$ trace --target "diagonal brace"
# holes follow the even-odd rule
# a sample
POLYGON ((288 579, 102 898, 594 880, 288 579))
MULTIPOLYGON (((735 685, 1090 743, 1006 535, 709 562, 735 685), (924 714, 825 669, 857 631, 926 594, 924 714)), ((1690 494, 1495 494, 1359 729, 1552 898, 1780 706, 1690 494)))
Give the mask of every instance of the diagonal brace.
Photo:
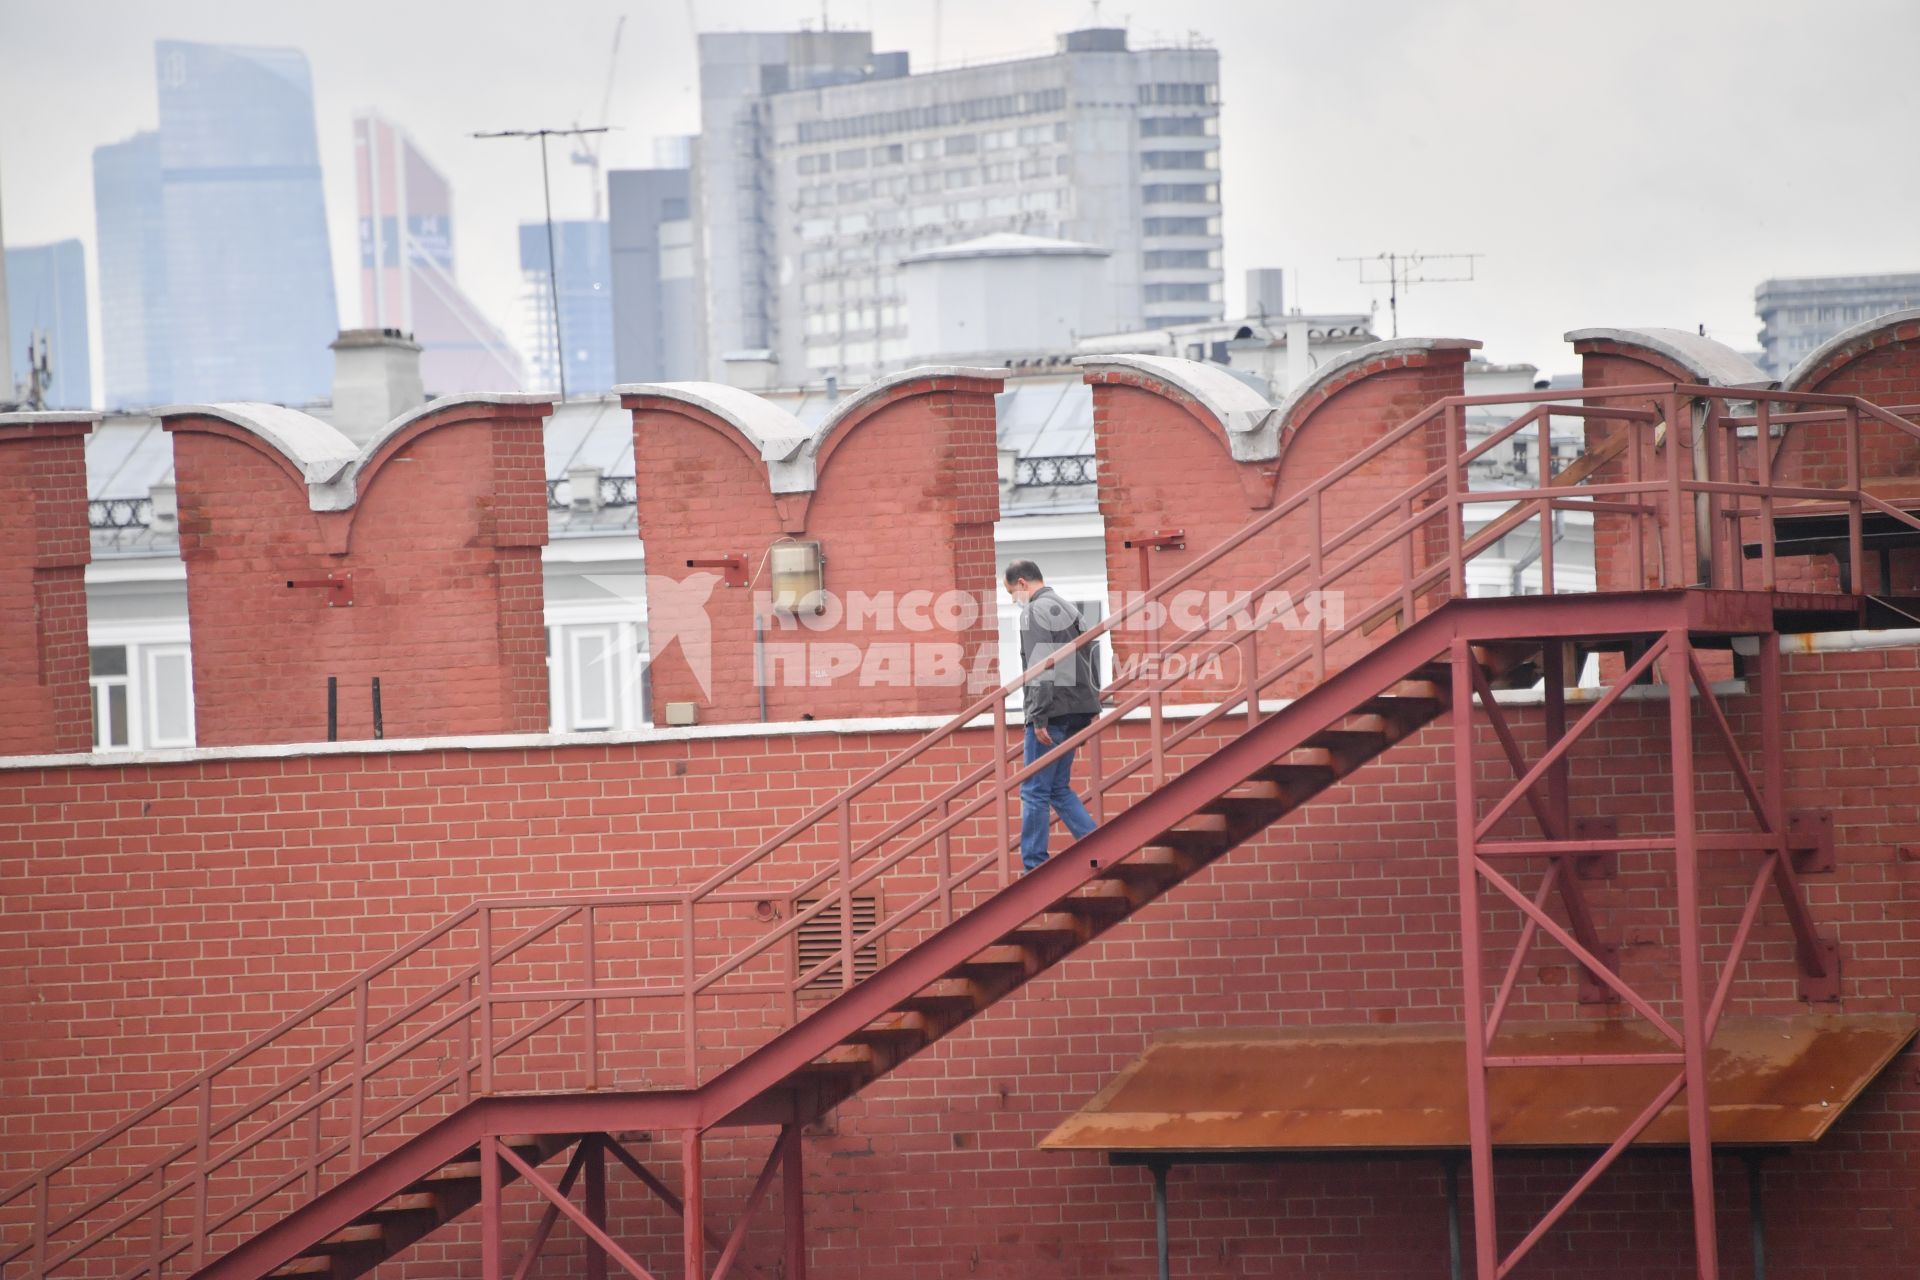
MULTIPOLYGON (((549 1203, 514 1273, 514 1280, 526 1280, 560 1214, 559 1206, 549 1203)), ((582 1138, 557 1187, 559 1195, 563 1198, 569 1197, 573 1183, 585 1165, 589 1145, 594 1139, 589 1136, 582 1138)))
MULTIPOLYGON (((1576 876, 1558 872, 1566 860, 1555 857, 1550 878, 1556 884, 1574 935, 1591 953, 1613 964, 1616 959, 1615 949, 1601 940, 1594 916, 1576 876)), ((1517 780, 1528 777, 1524 756, 1483 669, 1475 662, 1469 669, 1480 702, 1517 780)), ((1569 834, 1551 799, 1542 800, 1540 779, 1527 786, 1525 796, 1542 830, 1553 840, 1565 840, 1569 834)), ((1610 999, 1609 989, 1597 972, 1582 965, 1582 1001, 1601 1003, 1610 999)), ((1510 982, 1532 937, 1530 930, 1524 935, 1508 977, 1510 982)), ((1503 1000, 1496 1006, 1495 1023, 1503 1000)))
POLYGON ((587 1214, 576 1206, 508 1147, 503 1144, 498 1147, 499 1158, 511 1165, 538 1191, 567 1216, 596 1244, 637 1280, 658 1280, 655 1276, 630 1255, 627 1251, 596 1225, 587 1214))
MULTIPOLYGON (((608 1150, 663 1203, 670 1213, 684 1218, 685 1208, 683 1199, 634 1156, 616 1139, 606 1134, 603 1139, 608 1150)), ((717 1249, 723 1249, 727 1242, 716 1229, 708 1227, 703 1231, 708 1244, 717 1249)), ((740 1263, 751 1275, 759 1276, 763 1274, 758 1268, 740 1263)))

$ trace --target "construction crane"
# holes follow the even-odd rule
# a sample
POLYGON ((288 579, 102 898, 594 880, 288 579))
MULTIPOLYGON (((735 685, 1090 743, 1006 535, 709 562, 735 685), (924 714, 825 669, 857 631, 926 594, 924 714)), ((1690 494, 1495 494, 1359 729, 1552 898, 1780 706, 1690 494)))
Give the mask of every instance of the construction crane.
POLYGON ((592 219, 597 222, 602 216, 601 153, 617 70, 618 52, 626 18, 623 13, 617 20, 611 43, 604 89, 598 118, 601 123, 598 133, 584 130, 577 115, 572 123, 576 130, 582 130, 576 136, 576 147, 570 157, 572 163, 589 168, 592 193, 592 219))

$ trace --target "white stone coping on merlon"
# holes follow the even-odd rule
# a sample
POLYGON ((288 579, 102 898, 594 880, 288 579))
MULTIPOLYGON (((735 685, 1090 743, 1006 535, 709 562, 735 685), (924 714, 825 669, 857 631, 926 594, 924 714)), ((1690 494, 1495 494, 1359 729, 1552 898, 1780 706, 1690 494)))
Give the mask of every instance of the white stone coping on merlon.
POLYGON ((1483 346, 1479 340, 1462 338, 1404 337, 1377 341, 1356 347, 1333 358, 1313 371, 1300 385, 1293 387, 1275 415, 1275 432, 1283 429, 1299 406, 1333 380, 1357 366, 1402 354, 1447 350, 1473 351, 1483 346))
POLYGON ((756 394, 721 383, 687 382, 623 384, 613 387, 614 394, 626 396, 656 396, 689 405, 727 422, 757 450, 767 467, 770 489, 774 494, 811 493, 817 488, 817 456, 822 445, 840 425, 870 403, 906 383, 943 378, 961 378, 1004 382, 1005 368, 946 365, 922 365, 883 376, 840 400, 815 429, 809 431, 792 413, 756 394))
POLYGON ((535 393, 476 393, 440 397, 394 420, 360 447, 337 428, 305 412, 275 404, 252 402, 170 405, 152 411, 157 420, 194 416, 218 419, 248 432, 292 462, 307 484, 310 510, 322 512, 351 510, 357 500, 357 481, 362 470, 388 440, 423 417, 463 404, 554 404, 554 396, 535 393))
POLYGON ((1563 336, 1566 342, 1608 341, 1630 346, 1640 346, 1664 356, 1688 370, 1700 384, 1709 386, 1768 389, 1776 385, 1773 379, 1745 357, 1720 342, 1686 330, 1663 327, 1624 328, 1596 327, 1568 331, 1563 336))
POLYGON ((1833 353, 1874 332, 1920 321, 1920 308, 1911 308, 1882 314, 1849 327, 1814 349, 1790 371, 1781 384, 1784 390, 1801 390, 1804 383, 1833 353))
POLYGON ((1146 355, 1102 355, 1077 356, 1072 363, 1086 372, 1130 372, 1164 384, 1194 399, 1222 424, 1233 460, 1243 462, 1271 461, 1278 456, 1280 418, 1266 398, 1243 381, 1220 367, 1177 357, 1146 355))
POLYGON ((96 424, 103 420, 105 416, 103 412, 82 410, 66 411, 37 410, 0 413, 0 427, 50 425, 75 423, 96 424))

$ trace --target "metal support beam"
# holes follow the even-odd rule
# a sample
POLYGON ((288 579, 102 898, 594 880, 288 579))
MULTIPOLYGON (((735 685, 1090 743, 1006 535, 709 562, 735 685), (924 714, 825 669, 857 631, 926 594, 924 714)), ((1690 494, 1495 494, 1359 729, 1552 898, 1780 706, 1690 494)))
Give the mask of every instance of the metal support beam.
POLYGON ((1693 665, 1689 634, 1682 628, 1667 632, 1664 654, 1669 713, 1678 916, 1686 1110, 1694 1221, 1696 1266, 1700 1280, 1719 1280, 1713 1184, 1706 996, 1703 961, 1695 788, 1691 680, 1693 665))
MULTIPOLYGON (((599 1135, 587 1135, 582 1141, 579 1152, 584 1158, 585 1180, 584 1197, 587 1217, 602 1233, 607 1230, 606 1160, 605 1150, 599 1135)), ((608 1252, 589 1238, 585 1269, 586 1280, 607 1280, 608 1252)), ((564 1181, 560 1189, 563 1196, 568 1193, 564 1181)))
POLYGON ((1155 1213, 1157 1273, 1159 1280, 1170 1280, 1170 1248, 1167 1189, 1169 1168, 1163 1161, 1150 1165, 1153 1182, 1154 1208, 1155 1213))
POLYGON ((698 1128, 688 1128, 682 1135, 683 1202, 682 1226, 685 1280, 706 1280, 705 1258, 706 1250, 702 1153, 702 1134, 698 1128))
POLYGON ((792 1138, 782 1162, 783 1176, 784 1260, 783 1280, 806 1280, 807 1252, 805 1229, 805 1199, 802 1130, 798 1120, 790 1123, 792 1138))

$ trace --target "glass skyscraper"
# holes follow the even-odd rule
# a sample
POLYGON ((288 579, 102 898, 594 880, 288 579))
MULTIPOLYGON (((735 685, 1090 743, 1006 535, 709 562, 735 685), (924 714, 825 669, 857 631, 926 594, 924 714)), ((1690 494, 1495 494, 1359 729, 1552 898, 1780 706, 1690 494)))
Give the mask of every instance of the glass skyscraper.
MULTIPOLYGON (((566 357, 566 389, 569 395, 602 393, 615 384, 614 335, 611 252, 608 223, 601 221, 556 221, 553 226, 560 319, 566 357)), ((547 227, 543 222, 520 225, 520 262, 526 289, 523 299, 529 336, 526 348, 537 380, 545 389, 558 390, 549 288, 547 227)))
POLYGON ((145 131, 125 141, 96 148, 93 155, 104 401, 108 409, 146 407, 173 402, 160 175, 160 135, 145 131))
MULTIPOLYGON (((23 383, 29 370, 20 361, 30 341, 38 352, 40 338, 45 340, 51 375, 44 402, 49 409, 83 409, 92 407, 84 249, 79 240, 68 240, 46 245, 8 248, 5 252, 5 302, 13 341, 19 349, 15 356, 17 374, 23 383)), ((0 389, 1 399, 9 389, 0 389)))
POLYGON ((332 383, 329 344, 338 332, 338 317, 326 228, 310 72, 299 51, 161 41, 155 46, 160 122, 155 143, 146 135, 96 152, 96 203, 101 241, 103 320, 110 399, 117 402, 248 400, 300 403, 326 397, 332 383), (144 150, 158 151, 150 167, 144 150))

